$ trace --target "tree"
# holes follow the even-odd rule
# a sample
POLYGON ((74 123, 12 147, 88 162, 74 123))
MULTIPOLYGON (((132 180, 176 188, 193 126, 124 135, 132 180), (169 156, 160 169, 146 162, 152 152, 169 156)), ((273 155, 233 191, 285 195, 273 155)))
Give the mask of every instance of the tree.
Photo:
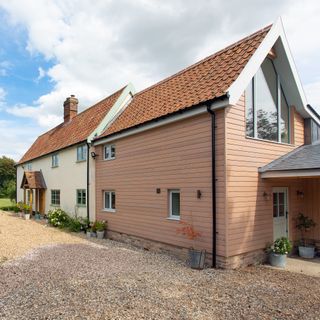
POLYGON ((11 198, 13 195, 13 186, 15 189, 16 180, 16 176, 15 161, 3 155, 0 159, 0 196, 6 196, 11 198))

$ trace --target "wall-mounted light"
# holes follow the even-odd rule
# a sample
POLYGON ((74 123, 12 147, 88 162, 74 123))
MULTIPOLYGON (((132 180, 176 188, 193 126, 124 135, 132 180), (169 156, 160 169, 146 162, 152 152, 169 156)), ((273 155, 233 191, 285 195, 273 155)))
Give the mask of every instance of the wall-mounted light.
POLYGON ((197 198, 200 199, 202 195, 202 194, 201 190, 197 190, 197 198))
POLYGON ((156 188, 156 193, 159 194, 161 193, 161 189, 160 188, 156 188))
POLYGON ((296 194, 297 192, 297 197, 301 199, 305 198, 304 197, 304 192, 303 192, 299 190, 297 190, 296 194))
POLYGON ((92 151, 91 153, 91 157, 94 159, 99 155, 97 154, 96 153, 92 151))
POLYGON ((270 201, 270 194, 265 191, 264 190, 263 195, 264 199, 268 201, 269 199, 270 201))

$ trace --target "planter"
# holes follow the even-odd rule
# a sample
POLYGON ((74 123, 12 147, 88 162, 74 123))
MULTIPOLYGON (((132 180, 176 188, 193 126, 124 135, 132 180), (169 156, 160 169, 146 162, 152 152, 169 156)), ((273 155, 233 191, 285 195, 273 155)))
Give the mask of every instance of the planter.
POLYGON ((24 213, 23 212, 19 212, 19 217, 24 218, 24 213))
POLYGON ((41 218, 40 214, 38 213, 35 214, 35 219, 38 220, 42 219, 41 218))
POLYGON ((189 249, 189 260, 190 266, 192 269, 196 269, 201 270, 204 268, 205 259, 206 255, 206 251, 204 250, 199 250, 189 249))
POLYGON ((269 258, 270 265, 276 267, 285 268, 286 264, 286 255, 278 254, 274 253, 270 253, 269 258))
POLYGON ((25 221, 26 220, 30 220, 30 214, 28 213, 29 214, 24 214, 25 221))
POLYGON ((89 231, 86 232, 87 238, 90 238, 91 236, 91 232, 89 231))
POLYGON ((98 240, 99 239, 103 239, 105 234, 105 233, 104 229, 103 231, 98 231, 96 232, 98 240))
POLYGON ((315 247, 309 246, 310 247, 300 246, 298 248, 299 252, 299 256, 303 258, 309 259, 313 259, 315 254, 315 247))
POLYGON ((91 237, 95 237, 96 238, 97 237, 97 233, 95 232, 91 232, 91 237))

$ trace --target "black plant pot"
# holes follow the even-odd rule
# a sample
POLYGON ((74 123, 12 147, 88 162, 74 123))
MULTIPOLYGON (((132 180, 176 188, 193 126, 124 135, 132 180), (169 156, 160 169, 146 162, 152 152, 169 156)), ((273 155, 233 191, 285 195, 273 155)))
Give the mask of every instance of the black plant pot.
POLYGON ((190 267, 193 269, 202 270, 204 267, 205 262, 206 252, 205 250, 201 250, 189 249, 189 259, 190 267))

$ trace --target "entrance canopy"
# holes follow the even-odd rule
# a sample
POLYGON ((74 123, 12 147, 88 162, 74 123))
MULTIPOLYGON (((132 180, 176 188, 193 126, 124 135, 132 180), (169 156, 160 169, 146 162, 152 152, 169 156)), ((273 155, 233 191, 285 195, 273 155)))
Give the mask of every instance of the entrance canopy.
POLYGON ((21 184, 21 188, 26 189, 45 189, 47 188, 41 171, 25 171, 23 176, 21 184))
POLYGON ((320 142, 308 145, 304 145, 273 161, 263 167, 259 168, 260 173, 262 178, 280 178, 301 177, 305 178, 320 177, 320 142))

